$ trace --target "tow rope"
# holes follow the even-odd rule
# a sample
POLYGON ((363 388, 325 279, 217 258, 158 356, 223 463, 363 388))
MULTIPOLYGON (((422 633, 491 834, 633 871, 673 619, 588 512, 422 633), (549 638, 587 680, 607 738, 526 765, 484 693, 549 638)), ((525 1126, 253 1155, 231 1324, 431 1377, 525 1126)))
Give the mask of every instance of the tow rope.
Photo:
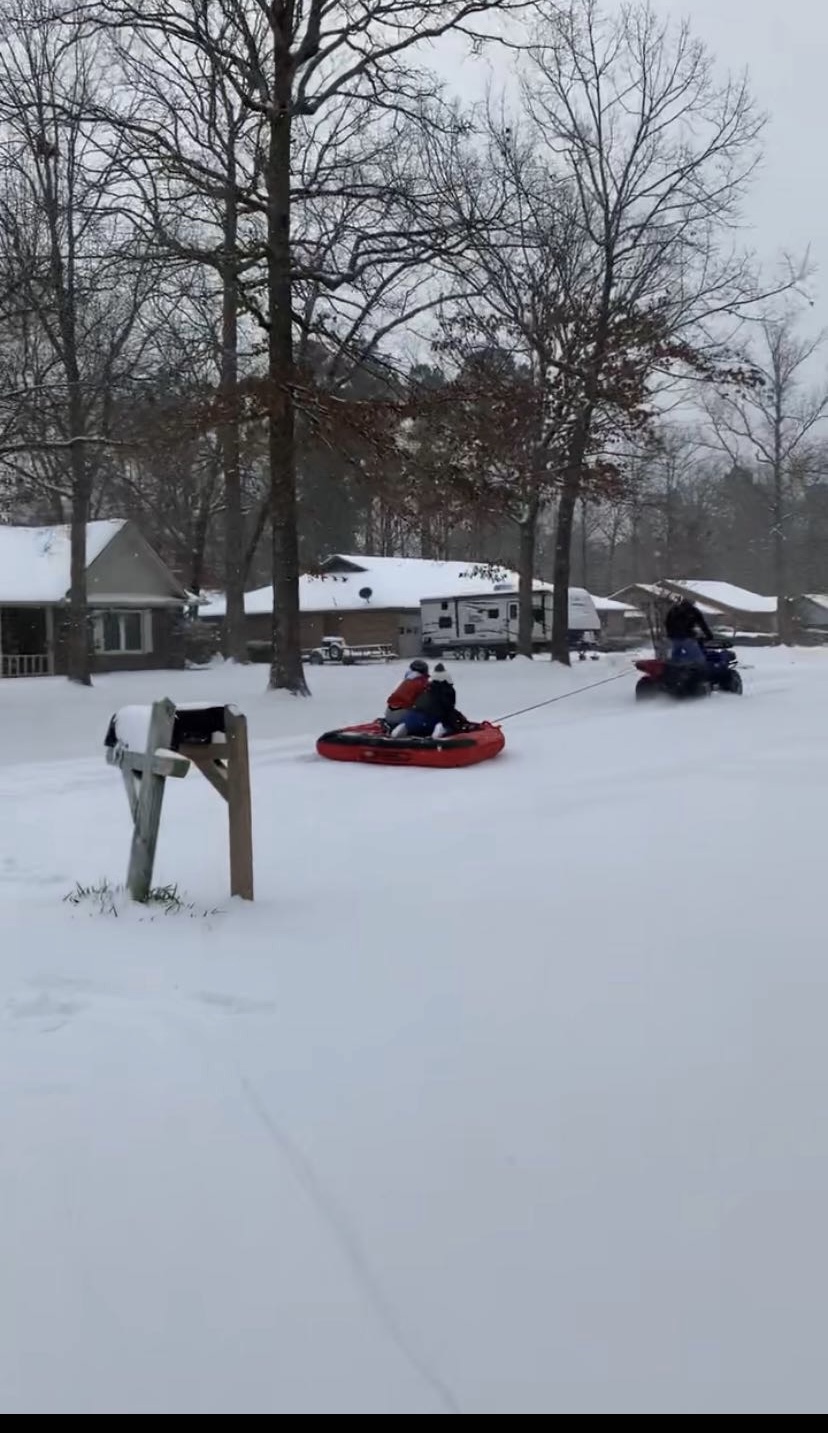
POLYGON ((558 694, 543 701, 509 713, 496 719, 494 724, 499 725, 508 720, 520 715, 528 713, 585 692, 602 686, 630 675, 628 669, 600 681, 576 688, 568 692, 558 694))

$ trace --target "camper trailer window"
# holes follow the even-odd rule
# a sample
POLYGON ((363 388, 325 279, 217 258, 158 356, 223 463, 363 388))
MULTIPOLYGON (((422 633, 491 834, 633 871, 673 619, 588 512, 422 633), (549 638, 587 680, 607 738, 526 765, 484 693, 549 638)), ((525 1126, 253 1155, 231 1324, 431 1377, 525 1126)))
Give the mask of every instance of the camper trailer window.
POLYGON ((448 601, 441 601, 441 611, 447 611, 449 606, 448 601))
POLYGON ((452 626, 452 619, 449 617, 441 617, 438 622, 439 629, 450 629, 452 626))
POLYGON ((488 611, 488 617, 491 619, 497 619, 499 616, 499 609, 495 608, 493 609, 489 608, 488 611))
POLYGON ((476 630, 476 625, 473 623, 466 623, 464 626, 464 635, 473 635, 476 630))
POLYGON ((515 603, 510 604, 509 613, 510 620, 517 620, 518 616, 518 605, 515 603))

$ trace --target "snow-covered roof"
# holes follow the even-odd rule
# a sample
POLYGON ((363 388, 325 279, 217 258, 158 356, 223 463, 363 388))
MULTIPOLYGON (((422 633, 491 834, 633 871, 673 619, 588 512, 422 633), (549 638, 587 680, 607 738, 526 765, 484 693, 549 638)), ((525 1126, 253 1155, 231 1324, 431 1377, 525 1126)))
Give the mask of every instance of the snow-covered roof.
POLYGON ((678 589, 698 599, 697 604, 705 615, 722 616, 722 606, 743 612, 764 613, 775 613, 777 609, 777 598, 754 593, 725 582, 691 579, 666 579, 661 583, 634 582, 615 596, 634 589, 660 599, 672 599, 679 595, 678 589))
MULTIPOLYGON (((47 527, 0 526, 0 602, 11 603, 53 604, 64 602, 70 586, 70 529, 67 524, 47 527)), ((93 521, 87 525, 87 569, 124 527, 124 519, 93 521)))
MULTIPOLYGON (((518 588, 517 572, 483 562, 434 561, 427 559, 338 555, 334 561, 359 565, 359 571, 332 571, 301 575, 299 583, 300 608, 304 613, 371 608, 409 610, 418 608, 422 599, 432 597, 487 595, 501 589, 518 588), (358 594, 369 588, 372 595, 367 600, 358 594)), ((248 616, 272 611, 272 588, 267 586, 245 594, 245 609, 248 616)), ((208 618, 224 617, 225 600, 223 595, 202 606, 200 616, 208 618)), ((535 587, 540 590, 544 585, 536 582, 535 587)))
POLYGON ((691 579, 671 579, 669 584, 685 589, 715 605, 725 606, 742 612, 763 613, 775 613, 777 609, 777 597, 761 595, 726 582, 691 579))
POLYGON ((596 609, 600 612, 604 611, 606 612, 619 611, 632 614, 639 615, 638 609, 628 604, 609 598, 596 596, 593 594, 592 599, 596 609))
MULTIPOLYGON (((678 594, 670 591, 661 584, 648 584, 640 582, 631 583, 626 589, 621 589, 620 593, 633 590, 648 594, 657 600, 675 600, 678 594)), ((720 609, 706 604, 699 599, 696 604, 703 615, 711 617, 721 617, 722 613, 720 609)), ((640 615, 640 608, 632 607, 628 609, 640 615)), ((615 601, 620 594, 616 594, 615 601)))
POLYGON ((828 609, 828 594, 820 593, 813 593, 809 594, 803 594, 803 600, 810 602, 815 605, 828 609))

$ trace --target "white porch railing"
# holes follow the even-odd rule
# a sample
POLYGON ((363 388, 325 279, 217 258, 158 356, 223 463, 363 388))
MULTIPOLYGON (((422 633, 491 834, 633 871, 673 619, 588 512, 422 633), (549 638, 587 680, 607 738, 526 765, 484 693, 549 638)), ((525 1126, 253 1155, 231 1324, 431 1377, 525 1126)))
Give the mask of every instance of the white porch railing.
POLYGON ((1 654, 0 659, 0 677, 6 678, 21 677, 46 676, 50 675, 51 667, 49 654, 1 654))

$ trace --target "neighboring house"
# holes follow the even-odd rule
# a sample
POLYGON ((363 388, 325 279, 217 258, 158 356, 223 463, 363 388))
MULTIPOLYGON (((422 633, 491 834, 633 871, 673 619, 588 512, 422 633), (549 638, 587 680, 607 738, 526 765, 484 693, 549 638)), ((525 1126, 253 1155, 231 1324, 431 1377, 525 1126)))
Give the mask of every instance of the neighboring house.
POLYGON ((647 631, 647 622, 644 613, 637 608, 626 603, 609 598, 593 596, 593 601, 601 622, 602 636, 613 641, 621 641, 634 638, 647 631))
POLYGON ((820 642, 828 640, 828 594, 804 594, 791 600, 791 613, 795 630, 802 640, 820 642))
MULTIPOLYGON (((87 578, 93 672, 183 666, 182 611, 190 597, 131 521, 119 520, 91 522, 87 528, 87 578)), ((0 526, 0 677, 64 674, 66 670, 66 632, 70 570, 70 531, 68 526, 38 527, 0 526)))
POLYGON ((711 626, 723 632, 775 635, 777 627, 777 598, 755 593, 726 582, 697 579, 665 579, 655 584, 634 583, 612 595, 615 599, 630 603, 643 611, 651 620, 679 597, 686 596, 700 607, 711 626))
MULTIPOLYGON (((425 559, 336 555, 324 560, 316 573, 301 575, 299 584, 302 644, 305 649, 318 645, 323 637, 339 636, 349 645, 381 643, 392 646, 403 658, 419 654, 421 647, 420 600, 436 592, 453 596, 476 595, 518 585, 518 574, 485 562, 434 561, 425 559)), ((248 641, 270 641, 273 589, 269 586, 245 594, 248 641)), ((221 595, 200 609, 201 620, 222 621, 225 614, 225 599, 221 595)))

